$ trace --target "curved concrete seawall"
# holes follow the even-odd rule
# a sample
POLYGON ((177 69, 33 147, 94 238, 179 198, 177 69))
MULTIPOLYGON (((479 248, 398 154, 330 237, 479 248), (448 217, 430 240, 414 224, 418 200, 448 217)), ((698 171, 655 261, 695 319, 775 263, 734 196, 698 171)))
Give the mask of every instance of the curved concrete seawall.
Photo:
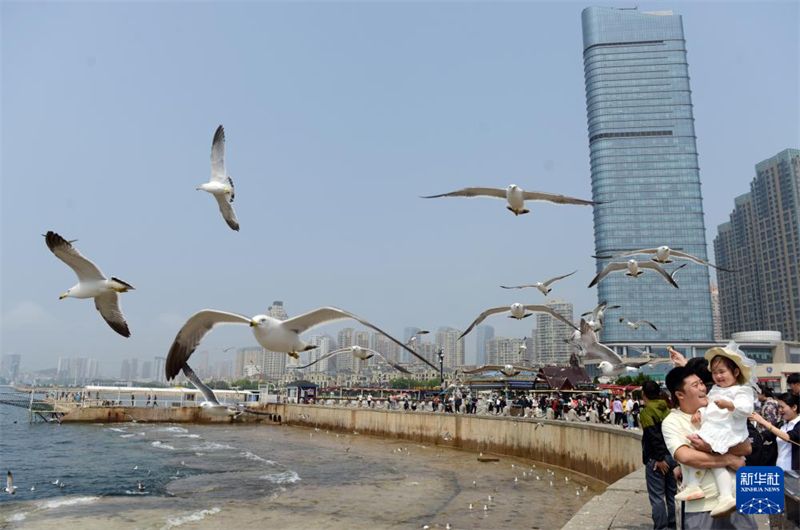
POLYGON ((286 404, 269 404, 266 410, 280 416, 282 423, 346 432, 351 432, 388 438, 394 438, 524 458, 545 462, 584 474, 610 484, 641 468, 641 434, 605 425, 560 421, 537 420, 507 417, 495 417, 455 414, 392 411, 286 404))

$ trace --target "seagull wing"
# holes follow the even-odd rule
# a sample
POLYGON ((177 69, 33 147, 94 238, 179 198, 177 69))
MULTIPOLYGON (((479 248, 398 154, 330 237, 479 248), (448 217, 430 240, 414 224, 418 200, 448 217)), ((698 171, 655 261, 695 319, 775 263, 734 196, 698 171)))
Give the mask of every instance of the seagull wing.
POLYGON ((687 265, 687 263, 684 263, 678 266, 669 273, 673 280, 675 279, 675 276, 678 271, 687 265))
POLYGON ((653 330, 657 331, 657 327, 652 323, 648 321, 644 320, 640 320, 635 323, 636 326, 643 324, 649 325, 653 330))
POLYGON ((7 491, 11 492, 12 490, 13 492, 13 478, 12 474, 9 470, 7 473, 7 491))
POLYGON ((627 262, 613 262, 608 265, 598 274, 597 274, 588 287, 592 287, 597 284, 601 281, 612 272, 626 270, 627 268, 627 262))
POLYGON ((388 364, 397 370, 401 372, 406 374, 410 374, 410 371, 384 356, 379 352, 372 350, 368 350, 373 352, 374 355, 376 355, 382 359, 388 364))
POLYGON ((606 306, 606 302, 602 301, 592 310, 588 312, 581 314, 581 318, 586 316, 591 315, 591 319, 589 320, 597 320, 597 317, 600 311, 606 306))
POLYGON ((597 338, 596 334, 591 328, 586 321, 582 319, 580 328, 581 336, 581 345, 587 353, 587 355, 609 362, 615 367, 622 363, 620 356, 610 348, 600 343, 597 338))
POLYGON ((227 312, 212 310, 203 310, 191 316, 179 331, 169 351, 166 362, 166 372, 167 380, 171 380, 176 376, 207 333, 211 331, 217 324, 250 324, 251 319, 242 315, 227 312))
POLYGON ((671 275, 664 270, 658 263, 651 261, 641 262, 638 264, 640 268, 646 269, 650 269, 654 270, 664 277, 668 282, 676 288, 679 288, 678 284, 675 281, 671 275))
POLYGON ((301 370, 309 367, 323 360, 342 353, 352 352, 352 348, 348 347, 349 348, 344 348, 332 351, 324 355, 308 364, 300 366, 296 368, 301 370))
POLYGON ((553 283, 568 277, 576 273, 578 271, 576 270, 571 273, 553 278, 544 283, 544 286, 547 287, 551 285, 553 283))
POLYGON ((421 198, 458 197, 489 197, 501 199, 506 199, 506 189, 502 188, 467 187, 463 189, 447 193, 430 196, 421 196, 421 198))
POLYGON ((610 257, 616 258, 625 257, 631 257, 631 256, 647 254, 648 255, 653 254, 657 254, 658 250, 657 248, 652 248, 650 249, 640 249, 626 252, 615 255, 610 257))
POLYGON ((96 308, 104 319, 113 330, 125 337, 130 337, 130 331, 121 310, 118 293, 111 291, 95 297, 95 304, 96 308))
POLYGON ((218 203, 219 209, 224 219, 230 228, 238 232, 240 227, 232 204, 233 200, 229 200, 225 195, 214 195, 214 196, 218 203))
POLYGON ((485 365, 478 368, 468 371, 462 372, 465 374, 476 374, 488 372, 493 371, 498 371, 505 368, 503 365, 485 365))
POLYGON ((211 181, 216 182, 225 183, 227 176, 225 165, 225 136, 223 126, 220 124, 216 130, 212 143, 211 158, 211 181))
POLYGON ((499 307, 488 309, 480 314, 474 321, 467 329, 467 330, 460 335, 458 339, 459 340, 468 334, 472 329, 478 325, 489 316, 495 314, 505 312, 510 310, 508 306, 502 306, 504 307, 499 307))
POLYGON ((203 395, 206 401, 218 405, 220 404, 215 395, 212 389, 205 385, 187 363, 183 363, 182 369, 185 375, 203 395))
POLYGON ((351 319, 384 335, 390 340, 404 349, 433 368, 438 370, 438 368, 415 351, 374 325, 353 314, 338 308, 328 307, 323 307, 284 321, 281 325, 299 334, 313 328, 333 321, 345 319, 351 319))
POLYGON ((48 231, 45 236, 47 246, 54 254, 57 257, 69 266, 76 274, 80 282, 88 281, 103 280, 107 279, 102 272, 94 263, 87 259, 68 242, 55 232, 48 231))
POLYGON ((530 311, 547 313, 570 326, 570 327, 578 331, 578 327, 576 326, 562 315, 560 314, 550 307, 545 305, 525 305, 524 308, 530 311))
POLYGON ((506 289, 518 289, 533 288, 537 286, 533 284, 525 284, 527 285, 511 286, 500 286, 501 288, 506 289))
POLYGON ((551 202, 557 204, 589 205, 595 205, 604 204, 601 202, 597 202, 584 200, 562 195, 542 192, 526 191, 523 195, 524 200, 551 202))
POLYGON ((710 262, 681 251, 671 250, 671 255, 677 258, 685 259, 701 265, 708 266, 712 267, 719 270, 727 272, 735 272, 732 270, 718 267, 710 262))

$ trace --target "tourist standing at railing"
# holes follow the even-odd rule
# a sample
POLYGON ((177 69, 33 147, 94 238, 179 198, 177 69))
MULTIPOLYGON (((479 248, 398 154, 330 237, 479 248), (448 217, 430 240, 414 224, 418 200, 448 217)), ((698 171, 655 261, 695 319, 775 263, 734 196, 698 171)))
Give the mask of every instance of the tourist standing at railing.
POLYGON ((131 394, 130 401, 131 399, 131 407, 135 406, 135 398, 134 394, 131 394))
POLYGON ((670 413, 670 409, 667 403, 659 397, 661 392, 659 385, 653 381, 646 381, 642 387, 645 405, 641 412, 640 417, 642 430, 642 441, 643 463, 645 464, 646 482, 655 530, 676 529, 675 502, 674 498, 677 491, 677 485, 673 470, 677 465, 667 450, 662 431, 662 422, 670 413))
POLYGON ((771 435, 777 440, 778 448, 778 453, 776 465, 785 470, 800 470, 800 445, 800 420, 800 396, 792 392, 788 392, 778 396, 778 404, 782 420, 780 426, 774 426, 758 413, 751 414, 751 418, 766 428, 771 435))
POLYGON ((623 407, 622 402, 617 395, 612 403, 612 409, 614 416, 614 425, 618 425, 622 424, 623 420, 623 407))

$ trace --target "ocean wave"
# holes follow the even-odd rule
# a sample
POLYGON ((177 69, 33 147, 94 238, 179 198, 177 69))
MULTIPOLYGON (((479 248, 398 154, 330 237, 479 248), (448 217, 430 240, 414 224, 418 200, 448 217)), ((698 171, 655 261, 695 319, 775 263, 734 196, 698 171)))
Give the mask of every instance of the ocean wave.
POLYGON ((128 429, 122 428, 117 428, 111 427, 107 429, 115 432, 126 432, 127 430, 128 429))
POLYGON ((22 512, 10 516, 6 518, 6 522, 18 522, 22 521, 26 519, 27 514, 26 512, 22 512))
POLYGON ((201 436, 196 434, 177 434, 172 437, 183 438, 192 438, 197 439, 201 438, 201 436))
POLYGON ((203 520, 207 516, 214 515, 222 511, 218 506, 213 508, 203 510, 183 516, 167 519, 166 524, 161 530, 167 530, 191 522, 195 522, 203 520))
POLYGON ((132 437, 137 435, 133 433, 129 433, 131 434, 122 434, 118 437, 125 438, 127 438, 132 437))
POLYGON ((129 495, 149 495, 150 493, 151 492, 143 491, 137 491, 139 490, 134 491, 130 490, 126 490, 125 493, 129 495))
POLYGON ((260 477, 262 479, 267 480, 273 483, 280 484, 290 484, 295 483, 301 480, 300 476, 294 471, 290 470, 285 472, 277 474, 271 474, 260 477))
POLYGON ((168 426, 170 427, 165 427, 156 429, 156 431, 161 432, 187 433, 188 433, 188 430, 184 428, 176 426, 168 426))
POLYGON ((91 503, 100 499, 98 496, 87 496, 85 497, 70 498, 61 500, 47 501, 39 504, 39 509, 55 509, 66 506, 91 503))
POLYGON ((271 460, 265 459, 251 452, 247 451, 239 454, 250 460, 258 461, 263 462, 269 465, 276 465, 277 463, 271 460))
POLYGON ((208 442, 208 441, 198 446, 194 446, 189 450, 196 451, 213 451, 223 449, 235 449, 231 446, 226 444, 221 444, 213 442, 208 442))
POLYGON ((175 447, 164 443, 160 441, 155 441, 150 444, 154 447, 171 450, 175 450, 175 447))

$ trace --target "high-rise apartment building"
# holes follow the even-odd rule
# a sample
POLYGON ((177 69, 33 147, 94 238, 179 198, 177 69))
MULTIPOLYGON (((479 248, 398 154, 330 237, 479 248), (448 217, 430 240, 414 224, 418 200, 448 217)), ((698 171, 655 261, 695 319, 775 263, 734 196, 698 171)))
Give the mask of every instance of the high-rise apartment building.
POLYGON ((166 373, 165 369, 166 359, 165 357, 154 357, 153 363, 154 381, 162 383, 166 383, 166 373))
POLYGON ((2 361, 0 361, 0 377, 6 378, 9 381, 14 381, 18 378, 21 359, 20 354, 7 354, 2 356, 2 361))
POLYGON ((153 365, 152 361, 143 361, 141 369, 141 377, 142 381, 153 381, 153 365))
POLYGON ((735 206, 729 221, 720 225, 714 242, 717 265, 724 268, 735 270, 735 273, 717 272, 723 333, 726 338, 737 332, 762 330, 781 331, 784 340, 800 341, 800 223, 800 149, 787 149, 756 165, 756 177, 750 184, 750 192, 734 199, 735 206))
POLYGON ((486 364, 494 364, 487 361, 487 341, 488 341, 494 338, 495 331, 493 327, 489 325, 481 325, 475 328, 476 344, 476 359, 475 364, 480 366, 486 364))
MULTIPOLYGON (((568 362, 572 347, 564 341, 572 334, 573 329, 561 321, 546 313, 536 313, 537 322, 536 339, 536 347, 538 362, 546 364, 563 363, 568 362)), ((556 298, 547 298, 546 305, 568 320, 573 321, 573 304, 556 298)))
MULTIPOLYGON (((437 329, 435 342, 437 346, 443 350, 444 358, 444 367, 451 369, 461 366, 465 364, 465 356, 464 339, 457 339, 462 331, 449 327, 441 327, 437 329)), ((438 358, 433 364, 438 366, 438 358)))
MULTIPOLYGON (((393 362, 399 362, 401 348, 397 344, 381 333, 373 332, 371 338, 371 348, 393 362)), ((374 355, 369 361, 370 364, 379 364, 384 362, 381 359, 374 355)))
MULTIPOLYGON (((333 350, 334 344, 332 337, 325 335, 314 335, 307 342, 317 346, 316 348, 307 352, 308 356, 307 363, 315 361, 323 357, 333 350)), ((327 372, 335 368, 336 357, 332 357, 320 361, 304 371, 310 373, 317 372, 327 372)))
POLYGON ((274 301, 272 305, 268 309, 267 315, 282 321, 288 319, 288 315, 283 306, 283 301, 274 301))
POLYGON ((711 284, 711 296, 714 331, 714 342, 722 342, 723 340, 722 322, 718 288, 715 284, 711 284))
MULTIPOLYGON (((649 13, 631 9, 591 7, 582 12, 585 81, 593 200, 608 202, 594 207, 595 252, 599 255, 614 255, 628 251, 665 245, 705 259, 707 254, 699 171, 685 41, 681 17, 666 11, 649 13), (668 218, 647 213, 662 210, 665 203, 669 203, 668 218)), ((658 331, 641 328, 635 332, 615 319, 606 319, 602 337, 604 342, 712 341, 713 326, 708 268, 690 262, 680 273, 680 288, 676 289, 650 270, 635 280, 623 274, 612 274, 598 284, 598 300, 623 306, 627 314, 656 323, 658 331)), ((598 273, 611 260, 597 260, 598 273)))
POLYGON ((520 347, 526 342, 519 338, 495 337, 486 341, 486 364, 493 365, 504 365, 508 364, 517 365, 521 365, 527 361, 527 350, 520 347))

